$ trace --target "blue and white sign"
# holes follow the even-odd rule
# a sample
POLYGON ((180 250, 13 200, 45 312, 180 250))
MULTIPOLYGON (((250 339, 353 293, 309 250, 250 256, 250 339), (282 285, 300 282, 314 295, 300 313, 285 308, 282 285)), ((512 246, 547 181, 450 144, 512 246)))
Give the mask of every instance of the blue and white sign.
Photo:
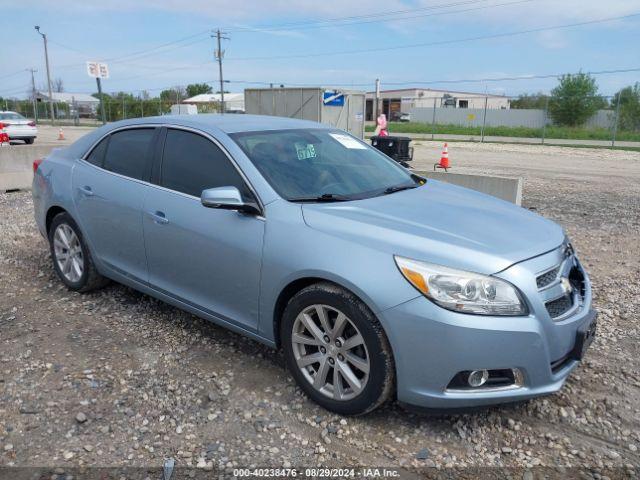
POLYGON ((344 106, 345 100, 344 94, 340 92, 327 90, 323 92, 323 104, 327 106, 344 106))

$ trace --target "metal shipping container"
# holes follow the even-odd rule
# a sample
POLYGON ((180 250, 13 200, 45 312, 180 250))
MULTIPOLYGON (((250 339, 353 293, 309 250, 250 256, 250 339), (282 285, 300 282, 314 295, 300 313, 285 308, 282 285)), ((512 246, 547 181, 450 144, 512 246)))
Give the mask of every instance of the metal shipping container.
POLYGON ((364 138, 365 92, 355 91, 313 87, 315 88, 284 88, 262 89, 245 89, 245 110, 247 114, 269 115, 309 120, 330 125, 347 131, 358 138, 364 138))

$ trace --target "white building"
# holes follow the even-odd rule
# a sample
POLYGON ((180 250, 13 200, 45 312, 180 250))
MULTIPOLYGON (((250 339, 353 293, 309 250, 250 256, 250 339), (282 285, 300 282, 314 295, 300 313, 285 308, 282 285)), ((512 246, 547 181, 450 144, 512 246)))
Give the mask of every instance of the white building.
MULTIPOLYGON (((56 92, 52 92, 52 100, 57 103, 65 103, 72 106, 73 104, 97 107, 99 104, 99 99, 96 98, 89 94, 83 93, 56 92)), ((36 97, 37 101, 48 102, 49 100, 49 95, 45 92, 37 92, 36 97)))
MULTIPOLYGON (((433 108, 435 103, 436 108, 446 107, 453 108, 484 108, 486 98, 487 107, 491 109, 510 109, 510 101, 508 97, 489 94, 422 88, 406 88, 408 89, 385 90, 380 91, 380 111, 386 114, 388 119, 393 119, 400 113, 408 113, 411 108, 433 108)), ((366 92, 366 121, 374 120, 373 116, 375 97, 375 92, 366 92)))
MULTIPOLYGON (((224 97, 225 105, 225 111, 230 112, 245 112, 244 93, 225 93, 224 97)), ((220 103, 221 99, 221 95, 217 93, 215 94, 200 94, 182 101, 183 103, 190 104, 207 104, 220 103)))
MULTIPOLYGON (((73 117, 77 114, 81 117, 90 117, 96 114, 100 101, 96 98, 89 94, 83 93, 57 92, 53 92, 52 95, 53 102, 56 104, 66 104, 70 107, 67 109, 57 109, 56 116, 61 117, 68 114, 73 117)), ((40 91, 36 93, 36 102, 49 102, 49 93, 40 91)))

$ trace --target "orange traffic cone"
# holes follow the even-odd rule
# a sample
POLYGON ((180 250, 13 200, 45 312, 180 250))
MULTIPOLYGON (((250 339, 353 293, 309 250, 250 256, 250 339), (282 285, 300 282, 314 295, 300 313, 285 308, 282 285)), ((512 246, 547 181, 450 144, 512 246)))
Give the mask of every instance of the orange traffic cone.
POLYGON ((62 128, 60 128, 59 131, 58 140, 61 141, 65 140, 65 138, 64 133, 62 128))
POLYGON ((450 166, 448 151, 448 145, 449 144, 445 143, 439 163, 434 164, 434 170, 435 172, 436 168, 441 168, 447 171, 450 166))

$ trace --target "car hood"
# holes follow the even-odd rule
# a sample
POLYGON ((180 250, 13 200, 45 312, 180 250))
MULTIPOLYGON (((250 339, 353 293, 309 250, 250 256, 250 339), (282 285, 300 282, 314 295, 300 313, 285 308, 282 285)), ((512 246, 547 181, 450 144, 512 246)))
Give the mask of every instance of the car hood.
POLYGON ((305 221, 310 228, 348 240, 363 247, 373 248, 397 255, 485 274, 498 273, 513 264, 557 248, 564 241, 565 235, 560 226, 530 211, 491 196, 430 179, 423 187, 367 199, 341 203, 324 203, 304 204, 302 208, 305 221))

